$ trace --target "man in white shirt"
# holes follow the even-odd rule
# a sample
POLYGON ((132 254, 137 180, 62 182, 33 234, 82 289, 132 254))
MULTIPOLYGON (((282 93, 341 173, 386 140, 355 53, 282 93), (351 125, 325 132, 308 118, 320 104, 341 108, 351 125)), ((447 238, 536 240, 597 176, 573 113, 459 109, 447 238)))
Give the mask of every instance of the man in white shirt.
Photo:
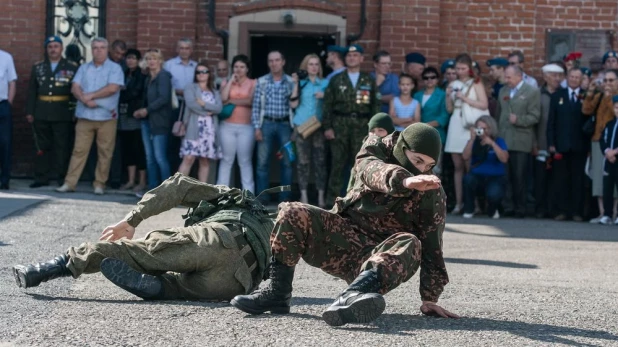
MULTIPOLYGON (((172 75, 172 85, 178 98, 179 106, 175 111, 171 121, 174 122, 177 120, 184 105, 184 100, 183 96, 184 88, 192 83, 194 78, 197 62, 191 59, 193 51, 193 41, 188 38, 182 38, 177 43, 177 50, 178 56, 168 60, 164 63, 163 68, 172 75)), ((181 142, 181 137, 170 136, 168 147, 168 160, 174 173, 180 164, 180 159, 179 155, 181 142)))
POLYGON ((12 56, 7 52, 0 50, 0 190, 8 190, 11 170, 12 148, 12 117, 11 108, 16 92, 16 84, 17 76, 12 56))
MULTIPOLYGON (((509 65, 518 67, 523 70, 524 56, 521 50, 515 50, 508 55, 508 59, 509 65)), ((538 88, 538 84, 535 78, 528 75, 524 72, 522 81, 527 84, 535 88, 538 88)))

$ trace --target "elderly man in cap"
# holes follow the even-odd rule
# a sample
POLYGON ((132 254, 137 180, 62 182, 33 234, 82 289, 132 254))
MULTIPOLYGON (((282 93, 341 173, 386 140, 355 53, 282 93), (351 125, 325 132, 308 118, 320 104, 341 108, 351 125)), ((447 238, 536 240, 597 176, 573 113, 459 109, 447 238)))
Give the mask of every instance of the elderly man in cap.
MULTIPOLYGON (((405 55, 406 67, 406 72, 414 78, 416 79, 417 83, 422 83, 422 73, 426 65, 426 59, 424 55, 418 52, 413 52, 405 55)), ((418 86, 418 89, 422 88, 422 86, 418 86)))
POLYGON ((272 253, 270 285, 250 295, 237 296, 230 302, 234 307, 251 314, 259 314, 269 311, 273 313, 289 313, 295 267, 302 258, 305 262, 347 282, 348 286, 322 315, 323 321, 332 326, 340 326, 349 323, 367 323, 379 317, 386 307, 383 295, 407 281, 420 269, 420 294, 422 301, 420 309, 423 314, 451 318, 459 317, 436 304, 448 280, 442 249, 442 238, 445 222, 446 198, 439 181, 431 172, 441 152, 441 140, 437 129, 423 123, 409 125, 402 133, 397 131, 383 138, 371 134, 357 155, 354 168, 357 175, 353 186, 344 199, 339 199, 331 212, 301 203, 284 203, 279 206, 279 212, 271 238, 272 253))
POLYGON ((50 172, 61 184, 68 167, 71 151, 71 141, 73 129, 73 113, 70 107, 72 96, 71 89, 73 78, 78 68, 77 64, 62 57, 63 43, 59 36, 50 36, 45 41, 45 59, 32 65, 29 83, 26 110, 26 119, 32 125, 37 153, 35 157, 34 181, 29 187, 34 188, 49 185, 50 172))
POLYGON ((441 75, 442 73, 443 79, 441 84, 441 88, 445 90, 451 82, 457 80, 457 74, 455 68, 455 60, 453 59, 448 59, 442 63, 440 70, 441 75))
POLYGON ((374 114, 378 113, 381 102, 378 97, 378 90, 374 79, 368 74, 360 71, 360 67, 363 60, 363 48, 358 45, 352 45, 348 49, 345 59, 348 70, 333 77, 325 91, 323 109, 323 121, 322 125, 325 130, 326 139, 332 141, 330 146, 332 161, 327 192, 327 205, 332 205, 340 193, 344 183, 343 170, 346 164, 353 161, 356 154, 360 149, 366 134, 368 121, 374 114))
POLYGON ((534 176, 535 216, 538 218, 545 218, 552 209, 554 205, 554 201, 548 203, 548 197, 550 196, 549 175, 547 168, 547 163, 550 157, 547 135, 548 131, 548 122, 550 111, 550 103, 552 95, 560 88, 560 83, 564 77, 564 69, 560 66, 556 64, 548 64, 542 67, 545 84, 540 88, 541 116, 540 120, 536 127, 536 140, 533 151, 535 157, 534 166, 534 176))
POLYGON ((326 62, 328 66, 333 70, 329 75, 327 75, 325 79, 329 81, 335 76, 342 72, 346 69, 344 62, 344 57, 346 52, 346 48, 336 45, 331 45, 327 47, 327 57, 326 62))
POLYGON ((507 59, 501 57, 497 57, 487 61, 486 64, 489 68, 489 73, 494 81, 492 88, 492 96, 497 100, 500 90, 505 84, 504 73, 505 68, 508 67, 509 63, 507 59))

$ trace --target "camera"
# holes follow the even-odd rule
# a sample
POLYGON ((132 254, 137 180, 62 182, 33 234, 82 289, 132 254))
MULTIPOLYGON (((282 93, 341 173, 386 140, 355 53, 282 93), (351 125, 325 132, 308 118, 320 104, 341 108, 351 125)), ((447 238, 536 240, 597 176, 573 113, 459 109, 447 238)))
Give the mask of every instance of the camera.
POLYGON ((300 69, 300 70, 297 71, 297 75, 299 80, 302 80, 307 78, 308 76, 308 72, 305 70, 300 69))
POLYGON ((477 136, 483 136, 484 132, 484 129, 482 128, 476 128, 475 131, 477 136))

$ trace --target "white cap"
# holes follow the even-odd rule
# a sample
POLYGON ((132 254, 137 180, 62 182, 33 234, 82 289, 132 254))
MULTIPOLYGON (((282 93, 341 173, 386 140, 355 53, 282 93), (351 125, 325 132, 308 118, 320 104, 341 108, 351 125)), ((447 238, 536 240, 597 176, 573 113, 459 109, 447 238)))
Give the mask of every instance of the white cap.
POLYGON ((542 67, 543 74, 544 73, 564 73, 564 69, 560 66, 556 64, 548 64, 542 67))

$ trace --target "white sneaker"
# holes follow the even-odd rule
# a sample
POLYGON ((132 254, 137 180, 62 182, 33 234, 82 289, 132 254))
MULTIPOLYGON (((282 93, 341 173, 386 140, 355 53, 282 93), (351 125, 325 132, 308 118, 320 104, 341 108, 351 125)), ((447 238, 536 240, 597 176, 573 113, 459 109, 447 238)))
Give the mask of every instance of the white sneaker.
POLYGON ((451 212, 451 214, 459 214, 461 213, 463 209, 463 205, 459 205, 459 206, 456 205, 454 209, 451 212))
POLYGON ((105 193, 103 188, 99 187, 95 187, 94 190, 94 194, 97 195, 103 195, 105 193))
POLYGON ((604 216, 599 220, 599 224, 608 225, 612 225, 613 223, 613 222, 610 217, 606 216, 604 216))
POLYGON ((613 223, 614 224, 618 225, 618 218, 616 218, 613 223))
POLYGON ((499 219, 500 217, 499 211, 497 209, 492 217, 494 219, 499 219))
POLYGON ((68 192, 74 192, 75 190, 70 187, 69 187, 66 183, 61 186, 55 189, 55 191, 63 193, 68 192))
POLYGON ((474 214, 475 213, 464 213, 463 215, 463 219, 464 218, 468 219, 473 218, 474 214))
POLYGON ((600 220, 604 217, 602 216, 603 215, 599 216, 590 220, 589 223, 594 224, 599 224, 600 220))

